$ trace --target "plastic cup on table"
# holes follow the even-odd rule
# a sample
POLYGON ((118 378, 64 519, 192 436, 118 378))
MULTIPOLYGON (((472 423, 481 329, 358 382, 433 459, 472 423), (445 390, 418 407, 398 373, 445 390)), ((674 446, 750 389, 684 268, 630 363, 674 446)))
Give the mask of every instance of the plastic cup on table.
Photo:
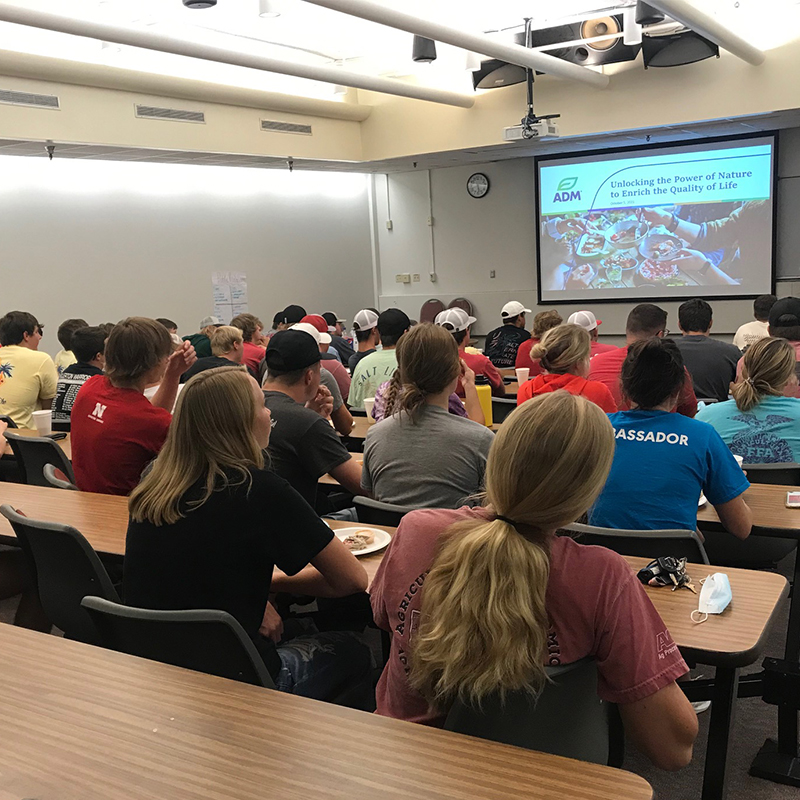
POLYGON ((33 420, 39 435, 42 436, 52 433, 52 410, 40 410, 32 412, 33 420))
POLYGON ((529 380, 530 368, 516 368, 515 372, 516 374, 517 381, 520 386, 524 383, 529 380))
POLYGON ((743 466, 744 460, 742 456, 738 455, 734 455, 734 458, 741 469, 743 466))
POLYGON ((375 402, 375 397, 371 397, 369 398, 364 398, 364 404, 365 410, 369 424, 373 424, 376 420, 372 416, 373 407, 375 402))

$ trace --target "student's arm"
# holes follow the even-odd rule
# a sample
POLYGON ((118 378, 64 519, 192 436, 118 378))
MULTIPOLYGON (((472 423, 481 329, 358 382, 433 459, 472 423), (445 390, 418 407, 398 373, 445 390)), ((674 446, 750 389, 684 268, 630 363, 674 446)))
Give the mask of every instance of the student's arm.
POLYGON ((687 369, 686 371, 684 384, 679 396, 676 411, 684 416, 691 417, 695 416, 698 408, 697 401, 693 386, 693 381, 687 369))
POLYGON ((500 373, 496 367, 487 359, 487 363, 485 367, 485 374, 490 382, 492 394, 494 396, 504 398, 506 395, 506 390, 502 375, 500 373))
POLYGON ((6 451, 8 446, 8 442, 5 438, 3 434, 4 434, 8 426, 6 422, 0 419, 0 457, 2 457, 6 451))
POLYGON ((42 410, 47 410, 51 409, 57 392, 58 372, 53 360, 48 356, 40 371, 39 376, 40 388, 38 401, 42 410))
POLYGON ((330 470, 329 474, 344 488, 351 493, 355 495, 365 495, 366 493, 361 484, 362 466, 351 456, 348 460, 336 467, 330 470))
POLYGON ((752 527, 752 511, 746 503, 742 494, 739 496, 725 503, 714 506, 721 522, 727 531, 740 539, 746 539, 750 534, 752 527))
POLYGON ((698 732, 697 716, 691 704, 676 683, 672 682, 647 698, 618 706, 626 734, 633 742, 637 749, 644 753, 653 764, 663 770, 674 771, 684 767, 691 762, 694 742, 698 732))
POLYGON ((468 418, 480 424, 485 424, 485 419, 476 388, 474 371, 468 367, 465 361, 461 360, 461 379, 465 396, 464 403, 468 418))
POLYGON ((271 591, 310 595, 318 597, 342 597, 365 591, 368 583, 367 575, 364 568, 342 542, 334 536, 329 543, 316 557, 311 560, 311 564, 291 577, 276 569, 273 575, 271 591))
POLYGON ((171 413, 176 399, 181 375, 198 360, 193 346, 188 341, 184 341, 182 347, 178 348, 168 359, 167 368, 157 391, 151 400, 152 405, 163 409, 171 413))
POLYGON ((331 417, 334 427, 339 434, 343 435, 349 435, 352 431, 354 423, 352 415, 343 402, 338 409, 332 412, 331 417))

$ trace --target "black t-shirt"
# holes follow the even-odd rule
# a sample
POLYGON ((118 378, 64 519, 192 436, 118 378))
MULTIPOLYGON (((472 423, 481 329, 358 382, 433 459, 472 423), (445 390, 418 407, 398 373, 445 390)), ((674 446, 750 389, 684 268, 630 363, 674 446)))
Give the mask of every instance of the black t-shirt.
POLYGON ((101 369, 88 363, 77 362, 65 368, 58 380, 55 399, 52 408, 52 430, 69 432, 71 427, 71 410, 78 392, 82 386, 90 377, 103 374, 101 369))
POLYGON ((497 368, 513 368, 515 364, 518 346, 531 337, 530 331, 508 324, 492 330, 486 337, 484 353, 497 368))
POLYGON ((736 379, 737 365, 742 352, 734 345, 701 335, 676 336, 674 340, 683 357, 685 366, 692 378, 694 391, 697 398, 714 398, 721 402, 727 400, 729 393, 729 384, 736 379))
POLYGON ((354 351, 350 344, 341 336, 331 335, 331 345, 338 353, 343 364, 348 364, 349 359, 354 355, 354 351))
MULTIPOLYGON (((218 609, 226 611, 236 618, 257 645, 273 678, 281 664, 271 642, 258 634, 268 598, 274 564, 290 575, 296 574, 327 546, 333 534, 309 506, 282 478, 267 470, 251 469, 252 485, 242 484, 216 492, 202 505, 196 508, 182 507, 186 516, 173 525, 158 527, 148 522, 129 521, 124 564, 124 595, 127 603, 134 606, 164 610, 193 609, 218 609)), ((186 502, 200 495, 200 485, 187 492, 186 502)))
POLYGON ((192 377, 200 372, 219 367, 239 367, 243 366, 228 359, 213 355, 208 357, 200 358, 180 377, 180 382, 184 383, 192 377))
POLYGON ((274 471, 284 478, 313 508, 316 500, 318 479, 331 470, 349 460, 351 456, 342 443, 340 438, 331 425, 317 413, 296 402, 286 394, 276 391, 264 391, 265 404, 270 410, 272 417, 272 427, 268 449, 274 471))
POLYGON ((348 365, 350 369, 351 375, 354 374, 356 368, 359 362, 364 358, 372 353, 376 352, 376 347, 371 349, 363 352, 356 352, 350 357, 348 361, 348 365))

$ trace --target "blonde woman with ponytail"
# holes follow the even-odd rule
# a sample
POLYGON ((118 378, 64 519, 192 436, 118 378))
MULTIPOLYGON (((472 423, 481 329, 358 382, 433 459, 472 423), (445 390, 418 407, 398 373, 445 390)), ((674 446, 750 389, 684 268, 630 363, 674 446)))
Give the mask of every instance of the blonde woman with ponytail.
POLYGON ((440 727, 454 699, 476 704, 489 696, 525 690, 536 696, 546 684, 545 667, 595 657, 599 669, 598 695, 619 705, 627 733, 657 766, 674 770, 689 762, 697 729, 695 712, 674 681, 688 670, 662 621, 624 558, 608 549, 578 545, 572 538, 555 536, 558 528, 579 518, 591 506, 603 487, 613 458, 614 434, 607 416, 589 400, 561 391, 534 398, 516 410, 503 425, 492 447, 487 465, 485 507, 477 509, 415 511, 405 516, 388 549, 371 588, 374 617, 379 626, 392 632, 392 650, 376 691, 378 714, 440 727))
POLYGON ((766 337, 752 344, 744 354, 741 380, 732 387, 733 400, 708 405, 698 413, 696 418, 712 425, 735 455, 741 455, 746 463, 784 463, 800 461, 800 400, 795 397, 798 385, 796 354, 793 345, 783 338, 766 337))
POLYGON ((591 336, 584 328, 574 324, 566 324, 552 328, 545 333, 540 341, 531 348, 530 355, 540 365, 541 373, 520 386, 517 397, 517 404, 520 405, 533 397, 563 389, 571 394, 583 396, 596 404, 607 413, 616 413, 617 406, 608 388, 600 382, 587 380, 591 350, 591 336))

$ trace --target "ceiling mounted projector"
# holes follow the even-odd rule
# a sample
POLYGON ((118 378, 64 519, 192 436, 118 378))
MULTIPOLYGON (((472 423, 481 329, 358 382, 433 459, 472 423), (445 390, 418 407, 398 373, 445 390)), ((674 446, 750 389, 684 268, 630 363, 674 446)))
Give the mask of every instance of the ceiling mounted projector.
POLYGON ((217 4, 217 0, 183 0, 183 5, 188 8, 193 9, 205 9, 213 7, 217 4))

